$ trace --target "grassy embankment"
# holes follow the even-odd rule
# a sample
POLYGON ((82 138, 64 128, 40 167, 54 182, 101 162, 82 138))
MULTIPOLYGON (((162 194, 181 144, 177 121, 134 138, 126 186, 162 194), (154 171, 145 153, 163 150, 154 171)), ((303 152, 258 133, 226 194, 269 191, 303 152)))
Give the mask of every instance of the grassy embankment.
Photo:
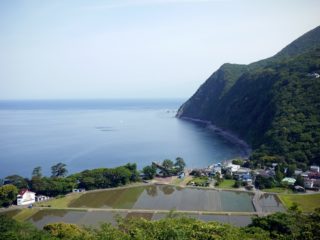
POLYGON ((219 188, 230 189, 234 189, 235 180, 231 179, 225 179, 216 187, 219 188))
POLYGON ((63 208, 67 208, 71 202, 79 198, 82 194, 83 193, 72 193, 74 194, 69 194, 65 196, 58 198, 56 198, 43 202, 36 203, 35 206, 39 207, 43 206, 44 207, 63 208))
POLYGON ((181 186, 186 186, 188 182, 190 182, 193 178, 192 176, 188 176, 186 177, 179 179, 181 178, 177 178, 173 179, 173 182, 172 180, 171 184, 181 186))
POLYGON ((38 209, 33 209, 25 208, 27 209, 23 209, 15 215, 14 214, 13 219, 20 221, 24 221, 26 220, 40 210, 38 209))
POLYGON ((286 208, 290 208, 293 204, 293 203, 297 203, 300 208, 303 212, 311 212, 315 209, 320 207, 320 193, 318 194, 280 194, 278 195, 280 199, 286 208))
POLYGON ((265 189, 261 190, 264 192, 277 193, 288 194, 292 194, 293 192, 292 190, 287 188, 281 187, 273 187, 275 188, 265 189))

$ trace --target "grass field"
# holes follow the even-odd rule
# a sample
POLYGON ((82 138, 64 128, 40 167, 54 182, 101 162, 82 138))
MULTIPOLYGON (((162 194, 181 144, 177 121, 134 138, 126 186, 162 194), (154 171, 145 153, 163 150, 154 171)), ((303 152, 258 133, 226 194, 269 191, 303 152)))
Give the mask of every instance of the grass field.
POLYGON ((188 185, 192 185, 193 184, 195 186, 202 186, 204 187, 209 185, 208 181, 208 177, 193 177, 192 180, 191 179, 188 183, 188 185))
POLYGON ((171 184, 175 185, 179 185, 183 182, 184 178, 180 179, 182 178, 174 178, 171 183, 171 184))
POLYGON ((20 221, 24 221, 31 217, 34 214, 40 210, 36 209, 33 209, 35 208, 29 209, 30 208, 27 208, 23 209, 17 213, 17 214, 13 216, 13 219, 20 221))
POLYGON ((11 210, 2 212, 0 212, 0 215, 5 215, 10 218, 12 218, 16 215, 22 210, 20 209, 15 209, 11 210))
POLYGON ((156 186, 142 186, 140 187, 136 187, 122 188, 106 190, 102 191, 88 192, 75 199, 70 202, 69 206, 79 208, 79 207, 96 208, 131 208, 135 203, 144 190, 151 193, 152 191, 156 190, 156 186))
POLYGON ((35 206, 41 207, 42 206, 48 207, 46 206, 48 206, 56 208, 65 208, 69 207, 69 204, 73 201, 79 198, 82 194, 80 193, 73 193, 75 194, 70 194, 60 198, 56 198, 48 201, 36 203, 35 206))
POLYGON ((232 189, 235 183, 235 180, 231 179, 226 179, 222 181, 219 185, 220 186, 216 186, 219 188, 232 189))
POLYGON ((283 204, 288 208, 292 206, 294 204, 292 203, 297 203, 303 212, 312 212, 315 208, 319 208, 320 206, 320 193, 318 194, 280 194, 278 195, 283 204))
POLYGON ((291 194, 294 192, 290 189, 289 189, 281 187, 275 187, 273 188, 267 189, 263 189, 262 191, 267 192, 278 193, 291 194))

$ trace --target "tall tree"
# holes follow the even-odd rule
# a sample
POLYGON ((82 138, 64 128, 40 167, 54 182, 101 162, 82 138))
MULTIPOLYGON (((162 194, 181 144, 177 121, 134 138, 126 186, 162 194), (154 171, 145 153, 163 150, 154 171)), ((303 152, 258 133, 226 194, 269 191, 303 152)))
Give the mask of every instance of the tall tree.
POLYGON ((18 175, 10 175, 5 178, 5 182, 3 183, 7 184, 11 184, 15 186, 19 189, 26 188, 28 188, 28 183, 26 179, 18 175))
POLYGON ((4 207, 11 205, 16 199, 18 192, 18 191, 17 187, 11 184, 8 184, 1 187, 0 188, 0 206, 6 206, 4 207))
POLYGON ((174 165, 172 161, 168 159, 165 159, 162 164, 164 168, 168 169, 169 170, 170 168, 171 170, 174 165))
POLYGON ((186 165, 184 159, 180 157, 177 157, 174 165, 180 170, 178 171, 183 171, 186 165))
POLYGON ((156 174, 156 170, 157 170, 155 166, 151 165, 152 166, 145 166, 142 171, 144 174, 146 179, 153 179, 156 174))
POLYGON ((66 168, 66 164, 60 162, 60 163, 57 164, 51 167, 52 177, 64 177, 66 176, 68 172, 66 168))
POLYGON ((39 165, 38 167, 35 167, 32 172, 32 177, 36 177, 41 178, 42 176, 42 169, 39 165))

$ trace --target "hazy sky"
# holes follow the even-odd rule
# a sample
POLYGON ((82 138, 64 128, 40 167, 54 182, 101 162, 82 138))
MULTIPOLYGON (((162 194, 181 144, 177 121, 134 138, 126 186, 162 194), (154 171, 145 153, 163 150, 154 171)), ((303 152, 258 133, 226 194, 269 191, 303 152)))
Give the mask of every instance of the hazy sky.
POLYGON ((29 1, 1 0, 0 5, 0 99, 7 99, 126 98, 187 98, 224 62, 241 63, 248 63, 272 56, 296 38, 320 24, 320 0, 314 0, 190 0, 129 0, 83 1, 79 0, 29 1))

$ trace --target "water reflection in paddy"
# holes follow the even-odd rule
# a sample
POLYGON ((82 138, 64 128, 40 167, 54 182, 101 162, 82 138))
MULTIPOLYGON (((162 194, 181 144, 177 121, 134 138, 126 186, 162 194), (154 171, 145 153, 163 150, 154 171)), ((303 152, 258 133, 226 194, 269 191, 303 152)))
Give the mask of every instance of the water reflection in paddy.
POLYGON ((70 207, 106 208, 135 209, 148 209, 169 210, 173 209, 191 211, 215 211, 238 212, 253 212, 254 210, 252 203, 252 194, 244 192, 225 191, 221 191, 205 189, 183 188, 167 185, 152 185, 150 186, 136 187, 102 191, 90 192, 81 196, 70 204, 70 207))
MULTIPOLYGON (((126 218, 144 218, 148 220, 158 220, 167 217, 167 214, 163 213, 144 213, 138 212, 122 213, 118 213, 106 211, 95 211, 89 212, 85 211, 65 210, 41 210, 30 217, 28 221, 34 224, 37 228, 41 229, 47 224, 57 222, 62 222, 88 226, 97 227, 104 223, 110 223, 114 225, 116 224, 116 217, 119 216, 126 218)), ((242 216, 218 215, 214 215, 190 214, 182 214, 180 215, 193 218, 208 222, 213 221, 232 224, 238 226, 245 226, 251 223, 251 216, 242 216)))
MULTIPOLYGON (((253 194, 247 192, 225 191, 220 191, 207 189, 183 188, 167 185, 151 185, 147 186, 88 192, 82 195, 77 199, 70 203, 70 207, 130 209, 172 210, 170 209, 189 211, 214 211, 237 212, 254 212, 252 201, 253 194)), ((132 210, 119 213, 103 210, 86 211, 64 210, 49 210, 42 210, 33 215, 29 220, 39 228, 41 228, 48 223, 57 222, 75 223, 81 225, 99 226, 102 222, 107 222, 112 224, 116 224, 115 216, 119 215, 123 217, 141 217, 150 220, 156 220, 166 217, 167 213, 143 212, 136 212, 132 210)), ((204 214, 203 212, 198 214, 188 213, 183 216, 191 217, 205 221, 216 221, 224 223, 229 223, 238 226, 244 226, 250 224, 252 216, 220 214, 204 214)), ((264 194, 258 201, 263 211, 267 212, 282 211, 285 210, 276 196, 271 194, 264 194)))
POLYGON ((276 212, 280 211, 280 212, 285 210, 279 199, 276 195, 272 194, 264 194, 260 196, 259 201, 260 206, 262 207, 262 211, 265 212, 276 212))

